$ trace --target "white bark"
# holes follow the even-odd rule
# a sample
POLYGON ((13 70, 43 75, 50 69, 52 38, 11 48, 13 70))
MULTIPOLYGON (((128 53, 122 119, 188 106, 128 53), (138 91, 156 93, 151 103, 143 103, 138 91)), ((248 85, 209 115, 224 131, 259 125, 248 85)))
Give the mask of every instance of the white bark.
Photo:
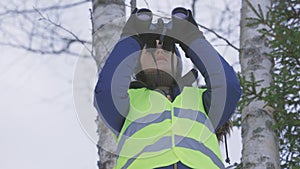
MULTIPOLYGON (((120 37, 121 30, 124 24, 125 18, 125 6, 123 0, 94 0, 93 3, 93 42, 95 54, 95 60, 98 66, 98 70, 101 70, 110 52, 120 37)), ((116 148, 116 142, 112 132, 104 125, 100 118, 97 119, 98 126, 98 130, 99 138, 98 145, 99 161, 98 163, 99 169, 109 169, 114 167, 116 158, 115 154, 116 148)))
MULTIPOLYGON (((266 106, 266 103, 260 100, 253 100, 247 107, 243 108, 242 115, 242 134, 243 144, 242 157, 243 169, 279 169, 279 156, 278 141, 274 132, 271 127, 274 123, 272 107, 266 106)), ((270 51, 265 38, 261 36, 257 30, 262 28, 258 26, 246 27, 247 22, 251 22, 245 18, 256 17, 254 13, 245 0, 242 0, 241 21, 241 33, 240 44, 241 48, 240 61, 243 74, 249 82, 252 72, 256 81, 261 80, 265 80, 256 89, 258 93, 262 88, 270 86, 272 79, 271 71, 272 69, 272 60, 267 55, 270 51)), ((258 4, 260 4, 265 15, 268 7, 270 8, 271 0, 248 0, 258 11, 258 4)))

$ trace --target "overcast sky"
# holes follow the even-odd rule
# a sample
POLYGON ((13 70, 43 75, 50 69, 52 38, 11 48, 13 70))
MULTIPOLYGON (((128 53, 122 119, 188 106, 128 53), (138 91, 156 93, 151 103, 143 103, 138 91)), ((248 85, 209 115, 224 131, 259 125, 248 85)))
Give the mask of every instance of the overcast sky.
MULTIPOLYGON (((95 143, 97 141, 96 128, 94 121, 96 115, 93 107, 89 106, 87 113, 82 113, 74 101, 75 90, 79 90, 86 87, 88 88, 87 97, 91 97, 91 92, 96 79, 96 67, 92 59, 79 59, 75 57, 65 56, 51 56, 35 54, 20 50, 13 49, 8 47, 0 46, 0 118, 0 169, 15 169, 19 168, 26 169, 96 169, 97 158, 97 151, 95 143), (88 83, 74 84, 80 77, 85 78, 80 80, 88 83), (77 70, 84 70, 87 74, 78 74, 77 70), (81 64, 90 66, 85 67, 81 67, 81 64)), ((64 14, 64 20, 63 24, 68 26, 71 30, 85 36, 90 36, 89 9, 91 5, 86 5, 64 14)), ((224 1, 212 0, 202 0, 197 3, 197 20, 207 27, 215 27, 216 18, 220 17, 222 6, 217 6, 224 1)), ((186 1, 180 0, 174 1, 170 0, 160 1, 165 3, 159 5, 157 0, 147 0, 148 4, 153 12, 163 11, 169 14, 173 7, 180 6, 188 7, 191 5, 186 1)), ((229 151, 232 162, 238 162, 240 157, 241 140, 239 135, 239 131, 235 131, 229 141, 229 151)), ((223 47, 224 42, 214 41, 214 44, 220 52, 230 64, 235 64, 238 60, 238 55, 234 50, 223 47)), ((140 0, 137 7, 147 7, 147 4, 140 0)), ((213 40, 214 36, 208 32, 204 31, 209 39, 213 40)), ((239 11, 239 2, 235 6, 235 10, 239 11)), ((240 22, 237 20, 230 24, 234 25, 240 22)), ((237 71, 240 67, 236 65, 234 67, 237 71)), ((238 26, 235 36, 238 36, 238 26)), ((83 46, 78 49, 84 51, 83 46)), ((221 146, 222 152, 225 148, 221 146)))

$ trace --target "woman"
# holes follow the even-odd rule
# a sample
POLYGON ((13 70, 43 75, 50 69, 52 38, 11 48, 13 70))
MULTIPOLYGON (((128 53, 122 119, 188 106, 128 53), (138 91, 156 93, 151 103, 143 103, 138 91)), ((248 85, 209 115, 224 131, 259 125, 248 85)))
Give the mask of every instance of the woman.
POLYGON ((229 120, 241 95, 241 90, 236 76, 232 68, 205 39, 193 18, 190 10, 186 10, 187 18, 181 22, 175 22, 175 8, 173 12, 173 27, 167 31, 167 37, 163 41, 161 37, 155 39, 153 34, 148 34, 149 24, 137 24, 136 11, 134 11, 124 27, 122 37, 111 53, 100 73, 98 82, 95 91, 95 105, 104 122, 115 132, 118 138, 117 163, 115 168, 177 168, 181 169, 190 168, 201 168, 205 169, 224 168, 221 157, 215 132, 229 120), (175 42, 179 44, 185 53, 192 61, 204 77, 207 88, 203 89, 187 86, 181 75, 181 58, 175 46, 175 42), (131 74, 135 74, 136 81, 131 82, 131 74), (157 45, 153 48, 153 41, 157 45))

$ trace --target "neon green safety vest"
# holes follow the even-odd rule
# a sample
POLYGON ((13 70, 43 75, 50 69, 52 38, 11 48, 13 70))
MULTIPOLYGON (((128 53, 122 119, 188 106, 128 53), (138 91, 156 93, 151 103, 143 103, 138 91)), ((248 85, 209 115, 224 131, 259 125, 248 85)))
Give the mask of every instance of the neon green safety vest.
POLYGON ((118 147, 117 151, 118 155, 117 162, 115 169, 147 169, 168 166, 180 161, 187 166, 191 168, 206 169, 215 169, 224 168, 217 139, 207 115, 206 115, 202 101, 202 94, 205 90, 192 87, 185 87, 180 95, 177 96, 175 100, 171 102, 164 96, 158 92, 144 88, 136 89, 130 89, 128 93, 130 97, 130 109, 118 139, 118 147))

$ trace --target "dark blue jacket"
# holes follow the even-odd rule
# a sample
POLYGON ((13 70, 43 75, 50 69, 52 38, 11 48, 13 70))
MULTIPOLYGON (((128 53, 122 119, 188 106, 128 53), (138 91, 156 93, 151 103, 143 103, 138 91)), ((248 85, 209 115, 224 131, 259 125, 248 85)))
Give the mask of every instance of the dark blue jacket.
MULTIPOLYGON (((95 89, 95 106, 106 125, 118 135, 121 129, 129 108, 129 97, 127 92, 131 81, 131 76, 133 73, 140 56, 141 47, 137 41, 134 38, 128 37, 122 39, 117 43, 112 51, 99 75, 99 79, 95 89)), ((200 38, 191 43, 188 50, 188 54, 191 60, 201 73, 205 79, 207 90, 203 95, 204 106, 216 130, 224 124, 231 117, 240 98, 241 94, 241 90, 239 82, 233 69, 211 45, 207 40, 200 38)))

